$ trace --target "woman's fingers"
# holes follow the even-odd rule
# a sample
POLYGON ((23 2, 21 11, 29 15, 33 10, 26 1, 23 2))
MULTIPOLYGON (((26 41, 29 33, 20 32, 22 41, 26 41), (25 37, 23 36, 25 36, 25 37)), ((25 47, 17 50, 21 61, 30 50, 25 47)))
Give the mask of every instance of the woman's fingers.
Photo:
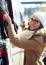
POLYGON ((3 19, 9 23, 7 24, 9 24, 11 20, 10 16, 6 13, 5 15, 4 13, 3 19))

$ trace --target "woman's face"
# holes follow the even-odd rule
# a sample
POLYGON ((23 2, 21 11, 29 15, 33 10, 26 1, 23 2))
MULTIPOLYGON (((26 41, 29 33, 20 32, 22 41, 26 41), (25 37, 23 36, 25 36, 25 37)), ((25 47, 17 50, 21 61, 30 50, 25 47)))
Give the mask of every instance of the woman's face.
POLYGON ((30 21, 29 24, 29 26, 31 30, 35 30, 39 29, 40 25, 40 20, 35 16, 33 16, 30 21))

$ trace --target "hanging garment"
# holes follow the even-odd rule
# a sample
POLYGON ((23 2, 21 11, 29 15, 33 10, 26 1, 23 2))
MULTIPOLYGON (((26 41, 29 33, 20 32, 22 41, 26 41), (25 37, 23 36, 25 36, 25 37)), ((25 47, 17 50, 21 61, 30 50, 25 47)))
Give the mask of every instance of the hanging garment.
POLYGON ((0 41, 0 65, 9 65, 8 55, 7 50, 5 43, 1 43, 0 41))

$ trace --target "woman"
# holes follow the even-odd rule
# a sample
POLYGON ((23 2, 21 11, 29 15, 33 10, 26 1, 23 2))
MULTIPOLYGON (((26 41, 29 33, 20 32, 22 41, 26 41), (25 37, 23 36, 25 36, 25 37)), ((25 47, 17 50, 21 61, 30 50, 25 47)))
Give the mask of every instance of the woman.
MULTIPOLYGON (((25 39, 27 38, 23 39, 19 39, 15 37, 14 36, 12 29, 12 26, 11 19, 7 13, 5 14, 4 15, 4 20, 6 20, 8 24, 8 33, 10 40, 15 46, 25 49, 25 55, 26 53, 25 58, 26 56, 25 60, 24 65, 37 65, 37 63, 36 63, 40 56, 43 50, 46 45, 45 43, 44 45, 43 36, 39 34, 38 36, 36 33, 37 32, 39 32, 37 31, 41 29, 45 26, 44 25, 43 23, 45 19, 42 18, 45 18, 41 15, 44 15, 45 17, 45 13, 41 12, 37 13, 32 16, 30 23, 29 21, 29 27, 30 31, 34 31, 35 33, 31 34, 30 32, 31 36, 30 39, 25 39), (41 19, 40 20, 40 18, 41 18, 41 19)), ((28 31, 29 31, 29 30, 28 29, 28 31)), ((23 35, 23 34, 22 33, 22 35, 23 35)))

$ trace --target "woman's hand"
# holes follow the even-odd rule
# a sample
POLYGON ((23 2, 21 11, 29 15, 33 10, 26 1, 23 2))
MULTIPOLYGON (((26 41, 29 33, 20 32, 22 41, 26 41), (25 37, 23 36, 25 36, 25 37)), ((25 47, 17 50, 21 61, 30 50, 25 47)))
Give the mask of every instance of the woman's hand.
POLYGON ((9 15, 6 13, 3 15, 3 20, 4 18, 5 22, 6 20, 9 25, 11 23, 11 19, 9 15))

